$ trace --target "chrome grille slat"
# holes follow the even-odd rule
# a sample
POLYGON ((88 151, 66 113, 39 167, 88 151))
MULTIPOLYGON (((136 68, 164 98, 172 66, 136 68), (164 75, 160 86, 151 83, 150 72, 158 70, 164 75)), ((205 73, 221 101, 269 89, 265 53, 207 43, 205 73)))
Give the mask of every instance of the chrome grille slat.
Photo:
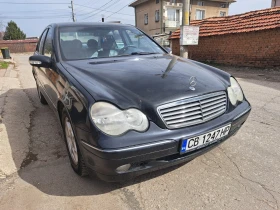
POLYGON ((226 102, 226 99, 221 99, 217 101, 216 101, 201 105, 202 108, 204 108, 215 105, 221 103, 226 102))
POLYGON ((182 123, 172 124, 172 128, 179 128, 189 126, 191 125, 203 123, 203 120, 201 119, 199 120, 195 120, 190 122, 184 123, 182 123))
POLYGON ((226 92, 222 91, 221 92, 217 92, 200 96, 173 102, 158 107, 157 110, 161 118, 167 127, 168 128, 172 129, 189 126, 199 124, 215 118, 221 115, 226 111, 227 107, 227 97, 226 92))
POLYGON ((186 117, 199 114, 202 112, 200 111, 195 111, 197 112, 193 112, 186 114, 184 114, 174 115, 170 117, 165 117, 166 122, 167 121, 169 120, 176 119, 186 117))
POLYGON ((195 106, 200 106, 200 104, 198 103, 194 103, 196 104, 191 104, 187 105, 177 106, 173 108, 162 110, 161 114, 162 113, 170 112, 175 110, 184 109, 195 106))
MULTIPOLYGON (((200 106, 196 106, 196 107, 185 109, 180 110, 180 111, 184 111, 185 113, 198 110, 201 110, 201 107, 200 106)), ((172 112, 168 112, 171 113, 173 113, 174 116, 175 111, 172 112)))
POLYGON ((203 113, 204 115, 204 113, 209 111, 220 107, 224 108, 225 103, 220 103, 222 104, 217 104, 213 106, 205 108, 202 108, 203 113))
POLYGON ((212 110, 206 111, 208 112, 203 113, 204 118, 205 117, 216 112, 221 111, 219 110, 224 110, 225 108, 224 107, 220 107, 220 108, 212 110))
POLYGON ((221 97, 216 97, 209 99, 205 100, 201 100, 201 104, 203 104, 216 100, 226 97, 224 96, 219 96, 221 97))
MULTIPOLYGON (((187 109, 183 110, 175 111, 168 113, 163 114, 161 115, 165 118, 171 116, 180 115, 181 114, 185 114, 189 112, 191 112, 187 109)), ((200 114, 200 105, 198 109, 199 111, 200 114)), ((196 110, 191 110, 194 111, 196 110)))
POLYGON ((200 115, 196 115, 198 116, 193 116, 187 119, 183 119, 173 120, 167 121, 166 120, 167 124, 171 125, 169 124, 175 124, 180 122, 184 122, 188 120, 192 120, 200 118, 202 118, 202 116, 200 115))
POLYGON ((220 115, 224 113, 226 111, 224 110, 220 110, 222 111, 216 113, 215 112, 216 116, 213 116, 211 115, 207 117, 204 117, 204 120, 207 121, 212 119, 215 118, 215 117, 220 115))

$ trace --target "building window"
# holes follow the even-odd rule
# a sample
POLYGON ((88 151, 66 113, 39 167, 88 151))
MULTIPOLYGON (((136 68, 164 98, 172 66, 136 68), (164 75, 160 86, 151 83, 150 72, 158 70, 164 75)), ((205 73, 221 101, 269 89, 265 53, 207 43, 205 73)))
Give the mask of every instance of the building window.
POLYGON ((220 11, 220 17, 225 17, 226 16, 226 12, 222 11, 220 11))
POLYGON ((156 10, 155 13, 155 22, 159 22, 160 17, 159 12, 159 10, 156 10))
POLYGON ((178 9, 168 9, 167 12, 168 18, 166 18, 170 21, 180 21, 180 10, 178 9))
POLYGON ((227 8, 227 4, 225 3, 221 3, 221 6, 219 7, 223 8, 227 8))
POLYGON ((144 24, 147 25, 148 23, 148 14, 144 14, 144 24))
POLYGON ((159 2, 159 0, 156 0, 156 4, 160 3, 159 2))
POLYGON ((196 13, 196 20, 201 20, 205 18, 205 10, 198 10, 197 8, 196 13))
POLYGON ((197 4, 199 6, 204 6, 204 2, 202 1, 198 1, 197 4))
POLYGON ((170 3, 176 3, 176 0, 170 0, 170 3))

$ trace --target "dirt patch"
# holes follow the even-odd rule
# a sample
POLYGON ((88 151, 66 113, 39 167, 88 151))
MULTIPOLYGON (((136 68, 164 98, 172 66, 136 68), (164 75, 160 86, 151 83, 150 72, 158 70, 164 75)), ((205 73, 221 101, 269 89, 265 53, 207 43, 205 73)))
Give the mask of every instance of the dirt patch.
POLYGON ((276 82, 280 82, 280 67, 270 68, 262 69, 264 68, 260 68, 240 67, 227 66, 219 65, 213 65, 216 67, 229 73, 238 78, 242 78, 259 80, 276 82))

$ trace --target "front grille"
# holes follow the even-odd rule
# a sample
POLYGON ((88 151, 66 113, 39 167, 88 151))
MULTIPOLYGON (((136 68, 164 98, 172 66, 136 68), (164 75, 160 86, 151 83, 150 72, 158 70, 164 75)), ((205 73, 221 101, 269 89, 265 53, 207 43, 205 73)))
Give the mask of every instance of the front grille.
POLYGON ((221 115, 226 111, 227 105, 227 96, 225 92, 218 92, 182 100, 163 105, 158 107, 158 112, 161 118, 167 127, 168 128, 172 129, 194 125, 202 123, 208 121, 221 115))

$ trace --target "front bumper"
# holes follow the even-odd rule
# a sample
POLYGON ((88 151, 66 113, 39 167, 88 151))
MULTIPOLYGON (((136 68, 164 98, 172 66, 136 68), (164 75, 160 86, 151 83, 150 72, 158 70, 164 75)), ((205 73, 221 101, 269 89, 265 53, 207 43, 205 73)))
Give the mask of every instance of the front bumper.
POLYGON ((91 145, 84 141, 81 141, 83 155, 87 165, 91 169, 97 174, 97 176, 103 180, 110 182, 117 182, 130 179, 136 176, 182 163, 191 161, 192 159, 205 153, 217 146, 232 136, 236 134, 236 133, 244 123, 248 117, 251 110, 250 106, 247 102, 247 106, 240 109, 238 114, 231 115, 230 120, 226 117, 217 120, 218 124, 216 125, 216 121, 212 121, 212 127, 209 126, 211 122, 205 123, 206 129, 198 129, 195 134, 184 135, 184 138, 201 135, 214 128, 220 127, 218 125, 226 125, 227 123, 231 123, 231 129, 229 135, 206 147, 181 155, 180 154, 180 143, 183 138, 181 134, 175 136, 171 139, 169 134, 167 139, 150 143, 116 149, 100 149, 91 145), (127 164, 131 164, 130 170, 123 172, 117 172, 116 169, 121 166, 127 164))

